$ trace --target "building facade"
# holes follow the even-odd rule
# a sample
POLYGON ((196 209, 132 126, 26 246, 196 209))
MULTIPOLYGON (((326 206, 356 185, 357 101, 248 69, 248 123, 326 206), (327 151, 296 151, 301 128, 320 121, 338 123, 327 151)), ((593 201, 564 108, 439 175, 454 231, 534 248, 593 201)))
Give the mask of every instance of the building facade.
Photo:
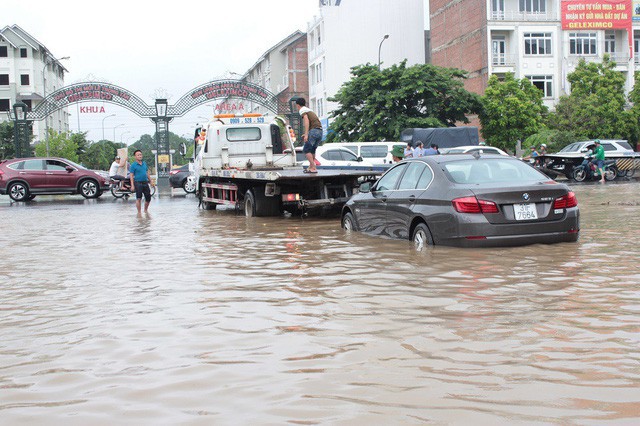
MULTIPOLYGON (((601 62, 606 54, 616 63, 616 69, 625 75, 627 92, 633 88, 635 70, 639 69, 640 23, 631 23, 631 0, 619 1, 620 6, 612 6, 626 9, 628 21, 623 28, 607 22, 590 24, 586 20, 570 23, 571 14, 566 8, 563 17, 562 0, 430 0, 432 63, 440 66, 460 68, 469 72, 469 78, 465 83, 467 89, 479 94, 483 94, 491 75, 503 76, 508 72, 514 73, 516 78, 527 78, 544 93, 544 103, 552 109, 561 96, 571 92, 566 76, 574 70, 580 59, 601 62)), ((605 1, 582 2, 573 0, 571 4, 578 10, 582 4, 605 4, 605 1)))
MULTIPOLYGON (((296 31, 272 47, 260 57, 256 63, 242 76, 242 80, 261 86, 276 94, 280 102, 287 104, 292 97, 302 97, 307 98, 309 90, 307 70, 307 39, 306 34, 300 31, 296 31)), ((274 114, 260 104, 248 102, 247 112, 270 114, 274 114)))
POLYGON ((337 108, 337 104, 327 100, 335 95, 343 84, 351 79, 350 69, 356 65, 380 63, 383 69, 406 59, 408 65, 424 64, 429 56, 425 45, 428 39, 428 17, 425 6, 426 0, 320 0, 319 14, 309 23, 307 32, 309 55, 309 95, 308 104, 317 114, 321 120, 326 131, 329 124, 329 113, 337 108))
MULTIPOLYGON (((51 53, 45 46, 17 25, 5 26, 0 32, 0 121, 11 120, 13 104, 17 101, 23 101, 30 110, 36 107, 47 95, 64 86, 64 75, 67 70, 51 53)), ((69 114, 66 108, 50 113, 45 120, 33 121, 34 143, 45 140, 46 131, 47 127, 59 132, 69 132, 69 114)))

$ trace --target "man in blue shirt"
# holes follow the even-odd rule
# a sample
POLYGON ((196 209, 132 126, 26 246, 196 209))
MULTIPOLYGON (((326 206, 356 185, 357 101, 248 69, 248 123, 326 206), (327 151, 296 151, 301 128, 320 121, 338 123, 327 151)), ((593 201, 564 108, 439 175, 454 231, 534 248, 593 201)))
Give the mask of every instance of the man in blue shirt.
POLYGON ((143 194, 145 199, 145 204, 144 211, 146 214, 151 200, 151 196, 149 184, 151 180, 147 164, 142 160, 143 156, 141 150, 135 150, 134 155, 136 161, 131 164, 130 171, 131 188, 135 188, 136 196, 136 205, 138 214, 141 214, 141 201, 143 194))

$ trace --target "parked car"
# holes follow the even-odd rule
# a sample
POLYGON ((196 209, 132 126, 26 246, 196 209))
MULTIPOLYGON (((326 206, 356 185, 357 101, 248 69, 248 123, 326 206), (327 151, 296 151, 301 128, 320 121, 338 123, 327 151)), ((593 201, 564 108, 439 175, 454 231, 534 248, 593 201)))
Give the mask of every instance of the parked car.
POLYGON ((169 172, 169 183, 172 188, 181 188, 187 193, 195 193, 196 189, 196 183, 195 178, 193 174, 189 168, 189 164, 187 164, 174 169, 169 172))
POLYGON ((491 154, 481 154, 478 158, 464 154, 453 154, 421 157, 400 162, 383 174, 374 184, 362 183, 359 193, 351 197, 342 210, 342 228, 410 240, 420 248, 426 245, 445 245, 467 247, 490 246, 506 246, 577 241, 579 234, 579 211, 576 198, 566 185, 555 182, 531 166, 513 157, 491 154))
MULTIPOLYGON (((349 149, 341 147, 334 147, 330 144, 319 146, 316 151, 316 165, 325 168, 351 167, 355 166, 362 167, 371 167, 372 163, 359 157, 349 149)), ((296 156, 297 164, 308 167, 309 163, 302 151, 302 147, 296 147, 296 156)))
MULTIPOLYGON (((625 140, 601 140, 601 144, 606 154, 626 154, 633 153, 633 150, 629 143, 625 140)), ((572 143, 564 147, 558 153, 566 154, 573 153, 581 155, 587 152, 590 147, 596 145, 592 139, 588 141, 584 141, 572 143)))
MULTIPOLYGON (((540 158, 541 166, 544 172, 550 171, 559 174, 563 174, 569 179, 573 179, 574 169, 581 164, 587 151, 595 146, 594 140, 589 140, 572 143, 566 146, 556 153, 546 154, 540 158)), ((640 163, 640 153, 634 152, 631 146, 624 140, 601 140, 601 145, 604 149, 607 160, 616 159, 615 169, 617 176, 627 175, 631 175, 635 169, 636 163, 640 163)))
POLYGON ((8 194, 13 201, 28 201, 41 194, 51 195, 56 194, 80 194, 86 198, 99 198, 104 191, 109 189, 109 179, 104 177, 97 173, 67 159, 46 157, 48 158, 22 158, 0 161, 0 194, 8 194))
POLYGON ((332 147, 341 147, 349 149, 359 157, 362 157, 365 161, 369 161, 372 165, 376 166, 390 164, 393 162, 391 152, 394 146, 399 145, 404 149, 406 147, 406 143, 398 142, 337 142, 326 145, 332 147))
POLYGON ((451 148, 446 148, 439 150, 441 154, 450 154, 471 153, 478 152, 486 154, 497 154, 507 156, 509 155, 506 152, 496 147, 477 145, 472 146, 462 146, 451 148))

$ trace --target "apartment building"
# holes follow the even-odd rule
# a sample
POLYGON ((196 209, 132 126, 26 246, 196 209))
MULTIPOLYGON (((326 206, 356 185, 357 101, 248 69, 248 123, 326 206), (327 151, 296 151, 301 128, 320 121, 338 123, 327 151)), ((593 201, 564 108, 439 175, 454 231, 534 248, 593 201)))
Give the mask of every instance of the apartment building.
POLYGON ((309 55, 309 106, 318 114, 326 133, 329 123, 329 113, 338 106, 327 99, 335 95, 343 84, 351 79, 351 67, 364 64, 379 64, 383 68, 407 60, 408 65, 424 64, 429 56, 425 46, 428 41, 428 0, 321 0, 318 15, 309 23, 307 32, 309 55))
MULTIPOLYGON (((280 102, 287 104, 290 98, 296 96, 308 98, 307 51, 307 39, 306 34, 300 31, 296 31, 266 51, 246 73, 242 76, 242 80, 261 86, 276 94, 280 102)), ((247 102, 246 112, 251 112, 265 114, 274 114, 259 103, 247 102)))
POLYGON ((469 72, 469 78, 465 85, 468 90, 483 94, 490 76, 496 74, 499 78, 509 71, 519 78, 527 78, 544 93, 544 103, 552 109, 561 96, 571 91, 566 76, 574 70, 580 59, 588 61, 602 61, 606 53, 616 62, 616 69, 625 75, 627 92, 632 89, 635 70, 640 68, 638 54, 640 47, 640 21, 636 22, 631 0, 563 0, 430 0, 432 63, 440 66, 461 68, 469 72))
MULTIPOLYGON (((13 104, 17 101, 23 101, 29 109, 35 108, 47 95, 64 86, 64 76, 67 70, 55 56, 41 43, 17 25, 3 27, 0 31, 0 121, 11 120, 13 104)), ((66 108, 48 114, 47 119, 33 122, 34 143, 45 140, 46 126, 59 132, 69 131, 69 114, 66 108)))

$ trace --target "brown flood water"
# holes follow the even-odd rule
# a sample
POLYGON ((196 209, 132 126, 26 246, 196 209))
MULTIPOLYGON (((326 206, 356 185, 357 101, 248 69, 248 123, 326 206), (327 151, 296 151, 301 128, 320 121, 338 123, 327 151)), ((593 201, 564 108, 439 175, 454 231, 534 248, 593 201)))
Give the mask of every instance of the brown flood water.
POLYGON ((125 424, 490 424, 640 424, 640 219, 640 183, 623 183, 574 185, 581 209, 582 234, 579 243, 502 249, 467 250, 438 247, 417 253, 408 242, 342 232, 337 219, 268 218, 247 219, 230 211, 201 211, 192 196, 154 197, 150 217, 136 218, 134 201, 115 200, 107 193, 98 201, 71 197, 38 197, 31 205, 9 204, 7 196, 0 197, 1 241, 0 295, 0 424, 96 425, 125 424))

